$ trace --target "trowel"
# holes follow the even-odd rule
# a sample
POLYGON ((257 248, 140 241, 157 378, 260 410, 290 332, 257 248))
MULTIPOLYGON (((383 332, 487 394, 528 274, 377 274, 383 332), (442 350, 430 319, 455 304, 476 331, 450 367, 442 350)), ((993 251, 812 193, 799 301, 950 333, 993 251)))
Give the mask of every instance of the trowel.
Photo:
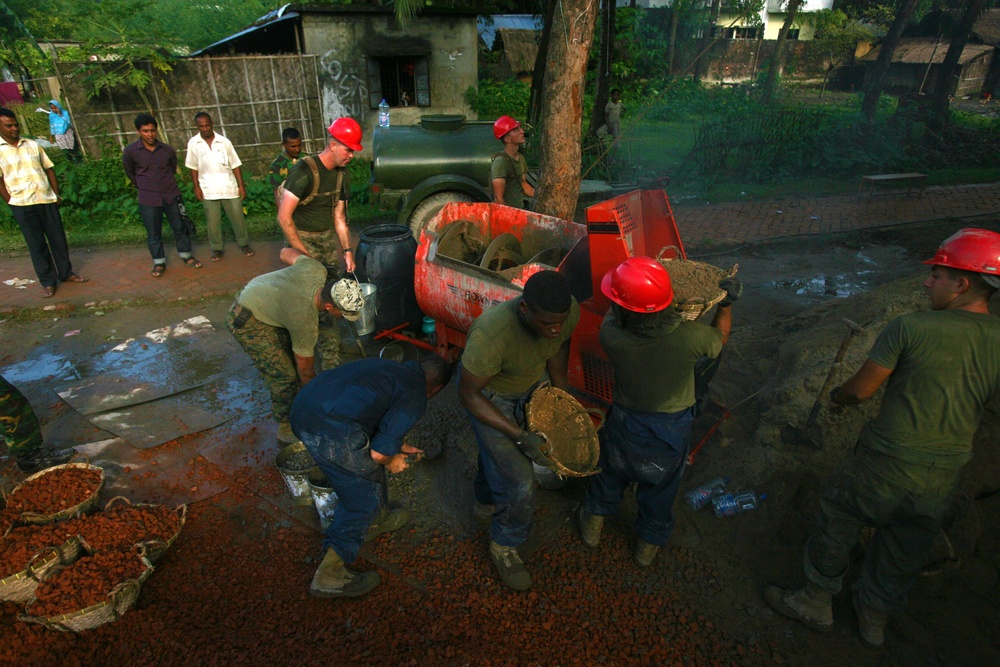
POLYGON ((835 356, 833 363, 805 422, 800 428, 790 423, 784 424, 780 430, 781 439, 785 444, 809 447, 815 449, 822 449, 822 444, 810 435, 822 405, 823 398, 827 395, 834 379, 841 366, 842 361, 854 336, 863 332, 863 327, 846 318, 842 318, 848 329, 835 356))

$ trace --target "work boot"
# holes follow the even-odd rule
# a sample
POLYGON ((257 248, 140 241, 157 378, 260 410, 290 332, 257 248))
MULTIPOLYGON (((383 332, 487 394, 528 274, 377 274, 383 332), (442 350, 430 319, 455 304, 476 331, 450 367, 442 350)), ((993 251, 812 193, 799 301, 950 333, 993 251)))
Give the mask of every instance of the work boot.
POLYGON ((332 547, 327 549, 323 560, 318 567, 312 580, 309 591, 312 596, 325 598, 352 597, 364 595, 379 585, 381 580, 379 574, 374 571, 369 571, 356 573, 347 569, 344 562, 332 547))
POLYGON ((489 552, 490 557, 497 569, 500 577, 504 584, 513 590, 520 591, 528 590, 532 584, 531 576, 526 569, 515 547, 502 546, 491 540, 489 552))
POLYGON ((295 435, 289 422, 280 422, 278 426, 277 436, 277 440, 280 446, 286 446, 300 441, 295 435))
POLYGON ((370 526, 367 534, 366 541, 370 541, 382 534, 394 531, 406 524, 410 518, 409 511, 403 508, 391 509, 383 507, 375 518, 370 526))
POLYGON ((582 504, 577 513, 577 517, 579 525, 582 542, 589 548, 596 548, 599 544, 604 520, 603 516, 591 514, 585 511, 582 504))
POLYGON ((817 631, 829 631, 833 626, 832 601, 832 594, 810 582, 800 589, 795 590, 785 589, 775 586, 767 586, 764 591, 763 596, 768 605, 777 612, 787 617, 801 622, 817 631))
POLYGON ((33 473, 43 469, 68 462, 76 452, 72 449, 55 450, 42 447, 28 452, 22 452, 15 454, 15 458, 16 464, 19 470, 25 473, 33 473))
POLYGON ((473 512, 476 519, 487 522, 491 521, 496 508, 494 504, 489 504, 481 503, 475 500, 473 512))
POLYGON ((861 602, 855 592, 853 596, 853 604, 858 618, 860 635, 863 643, 868 646, 874 648, 881 647, 884 643, 884 630, 887 623, 887 615, 875 610, 861 602))
POLYGON ((655 545, 647 542, 637 537, 637 540, 634 555, 635 562, 642 568, 648 568, 651 564, 661 549, 660 545, 655 545))

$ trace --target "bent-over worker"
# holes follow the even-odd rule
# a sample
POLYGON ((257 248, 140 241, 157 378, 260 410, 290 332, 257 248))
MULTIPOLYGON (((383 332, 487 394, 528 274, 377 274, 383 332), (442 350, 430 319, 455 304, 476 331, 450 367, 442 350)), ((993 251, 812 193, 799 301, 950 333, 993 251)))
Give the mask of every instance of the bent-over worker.
POLYGON ((337 493, 338 505, 322 542, 324 557, 316 571, 310 587, 310 594, 319 597, 351 597, 365 594, 381 583, 377 571, 353 572, 345 566, 354 562, 363 543, 383 533, 398 529, 408 521, 409 513, 404 509, 388 510, 385 470, 398 474, 409 467, 408 457, 414 456, 419 460, 422 451, 405 443, 403 437, 425 412, 427 402, 450 378, 450 366, 440 357, 432 353, 421 360, 402 363, 380 359, 363 359, 322 373, 300 391, 293 404, 291 416, 293 428, 337 493))
POLYGON ((328 281, 325 266, 295 248, 282 248, 280 258, 292 266, 255 277, 239 292, 226 317, 226 326, 253 361, 270 393, 273 416, 278 425, 278 442, 287 445, 296 441, 289 422, 292 403, 299 390, 315 377, 314 352, 320 333, 318 322, 319 313, 339 314, 332 297, 333 281, 328 281))
POLYGON ((835 404, 849 406, 868 400, 884 383, 886 387, 878 415, 862 428, 848 469, 828 480, 822 496, 817 531, 807 540, 804 557, 807 585, 795 591, 768 585, 763 594, 768 604, 780 613, 823 632, 833 627, 832 596, 839 592, 861 529, 874 526, 875 533, 868 547, 852 598, 864 644, 882 646, 887 614, 902 608, 942 526, 942 520, 958 484, 960 470, 971 459, 973 440, 986 404, 1000 393, 1000 320, 989 312, 988 301, 1000 286, 1000 234, 988 230, 965 228, 945 240, 929 263, 932 272, 923 285, 928 291, 930 310, 902 315, 890 321, 878 337, 862 367, 830 396, 835 404))
POLYGON ((567 391, 570 338, 580 316, 579 306, 572 296, 566 278, 554 271, 542 271, 530 277, 524 286, 522 296, 495 306, 478 317, 469 331, 459 382, 459 399, 469 414, 479 448, 479 466, 474 485, 477 516, 492 516, 489 554, 504 583, 514 590, 525 590, 531 587, 531 578, 517 550, 526 541, 532 525, 534 506, 534 475, 532 461, 543 462, 544 436, 525 429, 525 404, 546 371, 553 386, 567 391))
POLYGON ((615 515, 627 486, 636 482, 635 563, 648 568, 661 548, 668 542, 674 527, 673 504, 683 474, 693 419, 696 414, 696 370, 703 360, 718 357, 731 331, 731 304, 742 295, 742 283, 732 278, 721 281, 719 287, 728 293, 719 304, 711 325, 684 320, 672 304, 675 296, 668 271, 656 261, 647 257, 632 257, 605 274, 600 289, 613 302, 600 328, 600 342, 614 369, 613 403, 601 432, 600 473, 591 481, 578 514, 582 540, 587 547, 597 548, 605 516, 615 515))

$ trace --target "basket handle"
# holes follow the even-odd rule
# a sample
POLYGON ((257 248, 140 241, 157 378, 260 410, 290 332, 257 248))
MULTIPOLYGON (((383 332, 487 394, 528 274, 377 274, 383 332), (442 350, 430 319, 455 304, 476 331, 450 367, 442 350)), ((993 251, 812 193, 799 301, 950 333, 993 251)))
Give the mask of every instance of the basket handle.
POLYGON ((19 519, 25 521, 34 523, 37 525, 48 525, 56 522, 51 517, 51 515, 29 511, 25 511, 20 514, 19 519))
POLYGON ((734 263, 730 268, 727 273, 727 277, 731 278, 736 275, 737 272, 739 268, 739 264, 738 263, 734 263))
POLYGON ((104 508, 104 511, 108 511, 112 508, 113 504, 117 501, 123 501, 128 506, 132 506, 133 503, 125 496, 120 495, 112 498, 107 502, 104 508))
POLYGON ((595 430, 599 431, 602 427, 605 421, 607 416, 606 412, 597 408, 588 408, 585 412, 595 418, 596 418, 597 422, 595 426, 595 430))
POLYGON ((82 459, 82 462, 87 465, 91 465, 91 461, 90 457, 86 454, 82 452, 76 451, 66 463, 74 463, 78 462, 77 459, 82 459))
POLYGON ((37 552, 30 558, 23 571, 26 571, 29 577, 34 580, 40 582, 41 580, 35 577, 35 573, 32 567, 32 563, 36 560, 52 552, 59 554, 60 566, 65 565, 63 561, 62 556, 57 547, 50 546, 43 548, 37 552))
POLYGON ((174 511, 176 513, 180 516, 180 521, 182 528, 186 522, 186 520, 188 509, 188 505, 182 504, 176 507, 174 511))
POLYGON ((663 259, 663 254, 668 250, 673 250, 676 254, 676 258, 668 258, 668 261, 674 259, 679 258, 683 259, 682 253, 678 247, 673 245, 668 245, 661 248, 656 257, 657 261, 663 259))

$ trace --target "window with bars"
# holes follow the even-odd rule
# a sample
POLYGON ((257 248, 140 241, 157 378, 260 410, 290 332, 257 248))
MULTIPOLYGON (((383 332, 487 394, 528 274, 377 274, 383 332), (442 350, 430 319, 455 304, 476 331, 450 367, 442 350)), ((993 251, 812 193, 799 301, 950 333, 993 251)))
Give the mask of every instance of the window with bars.
POLYGON ((402 56, 400 57, 369 57, 367 62, 370 105, 370 109, 376 109, 383 98, 391 106, 430 106, 428 58, 420 56, 402 56))

